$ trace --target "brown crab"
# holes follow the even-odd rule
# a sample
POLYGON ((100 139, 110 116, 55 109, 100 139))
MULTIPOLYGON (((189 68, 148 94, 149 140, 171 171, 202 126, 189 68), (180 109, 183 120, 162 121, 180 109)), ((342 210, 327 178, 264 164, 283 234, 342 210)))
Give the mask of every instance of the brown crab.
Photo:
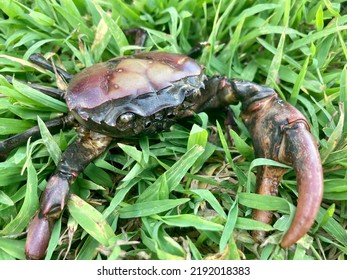
MULTIPOLYGON (((67 116, 46 122, 47 127, 54 132, 64 126, 76 126, 79 134, 78 139, 65 150, 55 172, 50 178, 41 198, 40 208, 29 227, 26 246, 26 254, 28 259, 39 259, 44 257, 53 225, 63 210, 67 200, 70 186, 89 163, 100 155, 110 144, 112 139, 154 133, 167 129, 179 119, 191 116, 198 112, 226 107, 231 104, 242 103, 242 118, 249 130, 252 138, 256 157, 266 158, 292 165, 296 173, 298 192, 298 201, 297 210, 291 226, 281 242, 281 247, 289 247, 304 235, 311 227, 317 214, 322 199, 323 187, 322 167, 316 143, 311 135, 307 120, 297 109, 280 99, 272 89, 246 81, 233 79, 223 76, 206 77, 203 72, 204 67, 188 56, 161 52, 150 52, 115 58, 88 68, 73 76, 57 68, 58 73, 70 82, 66 92, 56 91, 66 101, 69 111, 67 116)), ((286 169, 272 166, 261 166, 257 173, 257 193, 267 195, 276 195, 278 185, 286 169)), ((0 142, 0 157, 5 158, 12 149, 25 143, 29 137, 39 137, 39 129, 35 127, 27 131, 0 142)), ((269 223, 272 216, 271 212, 254 209, 253 217, 257 220, 269 223)), ((51 70, 53 66, 37 55, 33 55, 30 59, 51 70)), ((261 239, 263 234, 255 231, 254 238, 261 239)), ((39 87, 42 91, 51 92, 49 88, 39 87)))

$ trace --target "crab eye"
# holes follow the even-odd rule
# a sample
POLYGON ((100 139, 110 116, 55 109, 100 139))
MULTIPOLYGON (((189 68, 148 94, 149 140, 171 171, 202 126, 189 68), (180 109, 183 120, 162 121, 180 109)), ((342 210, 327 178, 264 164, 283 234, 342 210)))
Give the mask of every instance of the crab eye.
POLYGON ((125 113, 121 115, 120 115, 117 121, 118 124, 123 125, 129 124, 130 122, 134 121, 135 117, 136 116, 132 113, 125 113))
POLYGON ((123 130, 125 130, 129 128, 135 120, 135 114, 128 112, 119 116, 117 120, 117 125, 118 129, 123 130))
POLYGON ((175 116, 176 115, 172 112, 168 112, 170 113, 167 113, 166 118, 169 119, 173 119, 175 116))
POLYGON ((145 124, 145 128, 150 128, 152 124, 152 122, 151 121, 147 121, 145 124))

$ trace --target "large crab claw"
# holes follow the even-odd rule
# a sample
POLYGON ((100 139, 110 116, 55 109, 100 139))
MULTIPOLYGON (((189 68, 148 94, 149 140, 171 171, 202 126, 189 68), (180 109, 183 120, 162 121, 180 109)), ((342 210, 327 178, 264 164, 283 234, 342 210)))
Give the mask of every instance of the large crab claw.
POLYGON ((58 164, 55 173, 49 179, 46 187, 40 198, 40 209, 29 226, 28 231, 25 250, 27 259, 40 259, 44 258, 49 242, 54 224, 61 214, 67 201, 69 194, 69 189, 78 176, 90 162, 99 156, 107 148, 111 141, 110 137, 79 127, 79 136, 64 152, 58 164))
MULTIPOLYGON (((313 224, 321 203, 323 191, 323 179, 321 162, 317 146, 309 130, 309 126, 305 118, 296 108, 280 99, 272 89, 241 80, 232 80, 231 85, 236 96, 242 103, 242 118, 249 130, 252 138, 256 157, 261 158, 268 158, 284 163, 292 165, 296 174, 298 193, 297 209, 292 223, 281 243, 281 247, 289 247, 301 238, 310 228, 313 224)), ((272 166, 263 166, 258 169, 257 176, 257 193, 267 195, 276 195, 278 185, 286 169, 272 166)), ((272 214, 270 211, 258 210, 255 209, 252 216, 257 220, 267 223, 271 222, 272 214)), ((264 236, 264 232, 254 232, 253 236, 260 241, 264 236)))

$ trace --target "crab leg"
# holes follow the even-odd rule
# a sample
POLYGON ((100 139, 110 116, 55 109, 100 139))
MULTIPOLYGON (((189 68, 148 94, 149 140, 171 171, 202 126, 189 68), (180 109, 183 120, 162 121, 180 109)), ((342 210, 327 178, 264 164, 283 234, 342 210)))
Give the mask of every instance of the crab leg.
POLYGON ((44 257, 55 221, 59 217, 65 206, 69 192, 69 187, 90 162, 100 155, 108 146, 111 142, 111 138, 95 132, 84 129, 79 130, 79 136, 75 142, 68 147, 58 165, 55 172, 49 180, 45 189, 40 198, 40 208, 29 227, 26 244, 26 255, 28 259, 40 259, 44 257))
MULTIPOLYGON (((242 117, 252 136, 256 157, 272 159, 284 163, 292 165, 296 174, 298 193, 298 198, 297 209, 292 223, 281 244, 282 247, 289 247, 297 241, 309 230, 313 223, 317 214, 322 200, 323 188, 323 175, 320 157, 315 141, 309 131, 309 126, 304 116, 294 107, 278 98, 276 93, 272 89, 260 86, 250 82, 234 80, 231 83, 236 95, 242 103, 242 117)), ((265 166, 258 168, 257 181, 257 193, 267 195, 277 195, 277 187, 285 171, 286 170, 278 167, 265 166)), ((268 211, 258 210, 254 210, 253 218, 268 223, 271 219, 272 213, 268 211)), ((262 234, 258 232, 255 232, 253 237, 262 239, 262 234)))
POLYGON ((70 81, 73 77, 73 75, 67 72, 61 68, 56 66, 54 66, 48 61, 40 54, 34 53, 29 58, 32 62, 44 68, 45 69, 47 69, 54 73, 55 71, 53 70, 56 70, 59 75, 68 81, 70 81))
MULTIPOLYGON (((57 89, 52 87, 37 84, 22 82, 24 81, 18 81, 21 83, 35 89, 40 91, 45 94, 57 99, 64 99, 65 91, 57 89)), ((6 75, 5 77, 8 82, 12 84, 13 84, 13 78, 10 76, 6 75)))
MULTIPOLYGON (((40 135, 40 130, 38 126, 35 126, 21 133, 0 141, 0 160, 4 160, 7 156, 10 151, 19 146, 25 144, 30 137, 32 140, 36 140, 40 138, 41 134, 40 135)), ((45 124, 51 133, 57 133, 61 128, 72 126, 74 122, 74 117, 70 114, 64 117, 56 118, 45 122, 45 124)))
MULTIPOLYGON (((38 139, 40 136, 40 131, 38 126, 35 126, 19 134, 13 136, 7 139, 0 141, 0 160, 4 160, 7 156, 10 151, 19 146, 25 144, 30 137, 34 140, 38 139)), ((61 128, 68 127, 72 126, 75 122, 72 114, 68 114, 67 116, 50 120, 44 123, 51 133, 57 133, 61 128)), ((35 84, 30 84, 20 81, 20 82, 40 91, 46 94, 55 98, 64 99, 65 91, 46 86, 39 85, 35 84)), ((50 62, 45 59, 42 55, 38 54, 34 54, 30 56, 30 60, 36 64, 44 68, 49 70, 54 71, 54 68, 50 62)), ((60 75, 67 80, 70 80, 73 76, 62 69, 58 67, 54 67, 60 75)), ((12 84, 12 77, 6 76, 7 81, 12 84)))

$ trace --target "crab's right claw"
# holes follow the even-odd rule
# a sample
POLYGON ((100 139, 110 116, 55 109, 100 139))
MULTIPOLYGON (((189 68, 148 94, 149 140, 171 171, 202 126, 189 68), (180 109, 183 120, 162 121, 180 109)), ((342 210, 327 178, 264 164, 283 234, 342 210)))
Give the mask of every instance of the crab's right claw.
POLYGON ((323 173, 319 153, 315 142, 305 124, 301 122, 297 122, 283 127, 283 140, 279 157, 282 161, 290 163, 293 167, 296 174, 298 193, 297 209, 291 226, 285 235, 281 243, 281 247, 288 247, 293 244, 305 234, 311 227, 319 210, 323 194, 323 173))
MULTIPOLYGON (((272 89, 249 82, 240 80, 232 80, 233 89, 237 97, 242 103, 242 117, 251 134, 256 157, 261 158, 266 158, 281 162, 293 166, 296 176, 298 192, 298 198, 297 209, 292 223, 288 231, 285 235, 281 243, 281 247, 289 247, 301 238, 310 228, 314 222, 322 200, 323 192, 323 174, 321 162, 317 146, 310 132, 308 123, 304 116, 294 107, 288 103, 278 98, 276 93, 272 89)), ((259 166, 257 176, 257 193, 265 195, 277 195, 277 187, 286 169, 275 166, 259 166)), ((271 222, 272 212, 263 210, 254 209, 253 217, 257 220, 267 223, 271 222)), ((264 237, 264 232, 256 232, 252 234, 256 239, 260 240, 264 237)))

